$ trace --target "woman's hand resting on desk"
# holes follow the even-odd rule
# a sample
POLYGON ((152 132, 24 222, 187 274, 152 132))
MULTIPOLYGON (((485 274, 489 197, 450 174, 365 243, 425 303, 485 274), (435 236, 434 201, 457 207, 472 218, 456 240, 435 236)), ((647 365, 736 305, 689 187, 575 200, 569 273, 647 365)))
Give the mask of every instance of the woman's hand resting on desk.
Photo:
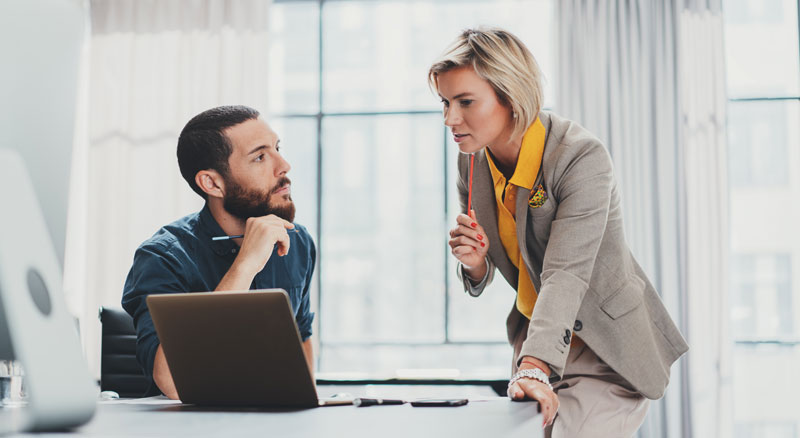
MULTIPOLYGON (((559 402, 557 394, 544 383, 534 379, 526 378, 522 378, 509 387, 508 393, 512 400, 519 401, 526 399, 532 399, 538 401, 544 418, 543 427, 545 427, 552 424, 556 416, 559 406, 559 402)), ((538 368, 549 374, 546 364, 544 367, 534 365, 529 360, 533 358, 526 358, 519 367, 520 370, 538 368)))
POLYGON ((449 243, 452 253, 462 264, 467 275, 474 280, 479 283, 486 273, 485 258, 488 252, 489 246, 489 242, 484 230, 478 223, 473 209, 469 216, 462 214, 458 215, 457 220, 457 226, 450 231, 450 238, 449 243))

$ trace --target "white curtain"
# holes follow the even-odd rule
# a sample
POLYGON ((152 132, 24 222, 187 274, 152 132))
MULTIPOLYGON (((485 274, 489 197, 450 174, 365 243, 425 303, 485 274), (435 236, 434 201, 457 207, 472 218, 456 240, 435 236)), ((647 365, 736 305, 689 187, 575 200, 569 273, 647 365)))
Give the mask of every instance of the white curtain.
POLYGON ((683 161, 686 186, 686 272, 688 339, 692 349, 688 358, 693 435, 697 437, 733 437, 732 422, 731 354, 732 346, 728 320, 728 260, 729 248, 727 159, 725 134, 726 96, 724 75, 723 24, 719 10, 712 12, 701 5, 684 10, 680 16, 679 72, 681 121, 680 138, 685 156, 683 161))
MULTIPOLYGON (((668 2, 609 0, 567 0, 559 2, 559 80, 556 107, 561 114, 579 122, 602 140, 611 153, 622 197, 627 239, 635 256, 661 293, 673 317, 680 323, 679 204, 678 194, 679 176, 677 171, 676 76, 674 69, 676 20, 674 10, 668 2)), ((681 436, 681 401, 680 384, 682 367, 681 363, 673 368, 672 382, 664 399, 653 403, 639 435, 648 437, 681 436)))
POLYGON ((88 145, 85 156, 88 178, 82 207, 87 213, 84 240, 86 245, 81 263, 74 263, 69 269, 88 274, 82 297, 72 293, 72 299, 82 303, 81 316, 82 337, 91 369, 99 377, 100 325, 97 316, 99 306, 120 306, 122 288, 136 247, 162 226, 202 207, 202 201, 181 178, 176 159, 176 145, 180 130, 191 117, 206 109, 223 104, 242 104, 266 111, 268 54, 268 0, 92 0, 87 99, 88 145))
MULTIPOLYGON (((691 345, 691 351, 672 370, 672 380, 664 398, 652 404, 639 436, 658 437, 714 436, 705 432, 706 412, 694 406, 701 401, 695 379, 707 377, 694 372, 698 365, 707 372, 709 364, 719 365, 718 348, 706 355, 706 342, 724 342, 724 280, 726 224, 724 165, 725 159, 722 138, 724 111, 717 103, 686 103, 687 98, 702 99, 694 92, 697 87, 724 103, 724 77, 722 73, 721 26, 707 26, 720 17, 718 8, 702 2, 635 0, 566 0, 558 2, 559 56, 557 111, 587 127, 609 147, 622 195, 627 238, 635 256, 656 285, 666 305, 691 345), (710 307, 697 299, 712 295, 714 317, 698 326, 710 307), (686 24, 686 14, 703 17, 704 32, 686 24), (689 122, 694 130, 686 130, 689 122)), ((714 396, 714 404, 723 402, 714 396)))

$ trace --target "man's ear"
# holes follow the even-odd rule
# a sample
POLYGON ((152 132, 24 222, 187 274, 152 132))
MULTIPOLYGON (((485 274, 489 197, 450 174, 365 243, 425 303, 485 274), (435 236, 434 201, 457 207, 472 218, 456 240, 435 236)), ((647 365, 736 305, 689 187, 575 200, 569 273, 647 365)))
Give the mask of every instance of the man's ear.
POLYGON ((224 180, 220 174, 215 170, 211 169, 199 170, 195 176, 195 182, 200 189, 210 197, 223 198, 225 193, 225 187, 224 180))

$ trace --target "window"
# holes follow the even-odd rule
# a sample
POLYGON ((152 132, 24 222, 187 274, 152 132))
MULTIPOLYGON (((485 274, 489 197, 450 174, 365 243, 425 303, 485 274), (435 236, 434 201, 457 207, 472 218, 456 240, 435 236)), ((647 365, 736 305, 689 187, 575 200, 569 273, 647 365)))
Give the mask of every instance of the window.
POLYGON ((792 289, 790 256, 786 254, 762 255, 736 254, 731 263, 732 274, 731 295, 731 317, 733 338, 741 340, 790 338, 794 333, 792 289))
MULTIPOLYGON (((503 26, 521 37, 534 53, 548 80, 557 66, 554 57, 554 4, 552 0, 509 1, 286 0, 273 3, 269 117, 282 140, 283 150, 290 163, 298 221, 310 229, 320 250, 316 286, 320 373, 354 372, 365 378, 394 377, 403 370, 428 369, 435 377, 506 378, 512 353, 505 337, 505 318, 514 301, 514 293, 500 277, 478 300, 465 295, 455 276, 455 264, 447 245, 447 231, 452 227, 459 209, 455 184, 456 149, 443 124, 440 102, 427 87, 426 72, 431 63, 464 28, 482 25, 503 26)), ((553 106, 551 83, 545 82, 545 106, 553 106)))
POLYGON ((732 187, 740 190, 751 188, 785 187, 789 185, 790 152, 789 143, 792 134, 792 130, 796 130, 798 118, 796 102, 765 100, 738 100, 730 103, 728 110, 729 125, 730 175, 732 187))
POLYGON ((800 215, 797 201, 800 197, 800 59, 797 0, 727 0, 723 1, 729 102, 728 119, 729 174, 731 239, 730 324, 734 341, 733 376, 735 436, 741 438, 766 436, 795 437, 800 423, 800 411, 793 407, 796 395, 800 389, 800 379, 795 372, 800 366, 800 352, 796 322, 800 316, 800 235, 797 231, 800 215))

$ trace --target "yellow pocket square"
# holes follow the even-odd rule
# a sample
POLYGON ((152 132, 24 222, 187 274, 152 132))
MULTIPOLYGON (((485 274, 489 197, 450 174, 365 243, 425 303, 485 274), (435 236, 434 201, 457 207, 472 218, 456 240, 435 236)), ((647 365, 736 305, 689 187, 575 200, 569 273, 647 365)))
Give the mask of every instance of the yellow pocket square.
POLYGON ((532 208, 539 208, 545 203, 548 198, 548 194, 544 189, 542 185, 539 185, 534 191, 529 199, 529 206, 532 208))

